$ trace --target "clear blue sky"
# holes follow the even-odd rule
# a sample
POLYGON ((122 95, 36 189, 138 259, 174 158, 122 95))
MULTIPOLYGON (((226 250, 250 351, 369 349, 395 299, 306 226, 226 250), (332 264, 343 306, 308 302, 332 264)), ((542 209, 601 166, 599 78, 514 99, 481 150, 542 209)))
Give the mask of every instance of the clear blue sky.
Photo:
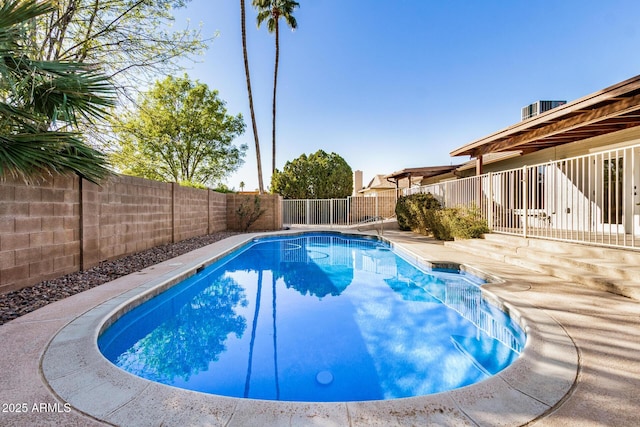
MULTIPOLYGON (((282 29, 277 109, 277 168, 282 169, 286 161, 321 149, 341 155, 353 169, 363 170, 365 184, 376 174, 385 174, 405 168, 463 163, 468 157, 450 158, 449 151, 520 121, 520 108, 539 99, 557 99, 571 101, 631 77, 640 74, 640 2, 636 0, 433 0, 299 0, 300 6, 296 11, 298 30, 282 29)), ((196 64, 187 63, 189 75, 218 90, 231 114, 243 113, 247 127, 245 134, 236 141, 249 145, 244 166, 227 180, 228 185, 237 189, 243 180, 248 191, 257 188, 256 160, 248 105, 241 46, 239 0, 192 0, 186 9, 176 12, 176 27, 191 19, 191 27, 200 23, 205 37, 218 33, 205 56, 196 64)), ((274 39, 264 26, 257 30, 251 0, 246 0, 249 58, 261 149, 265 187, 271 182, 271 112, 274 51, 274 39)))

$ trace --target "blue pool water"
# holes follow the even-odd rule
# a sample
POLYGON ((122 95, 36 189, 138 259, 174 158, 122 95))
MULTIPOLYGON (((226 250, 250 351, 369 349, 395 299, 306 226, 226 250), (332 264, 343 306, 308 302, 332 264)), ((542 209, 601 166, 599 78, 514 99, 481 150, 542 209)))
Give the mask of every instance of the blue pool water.
POLYGON ((259 239, 213 264, 202 271, 122 316, 99 337, 98 347, 107 358, 122 369, 144 378, 182 388, 227 396, 286 401, 352 401, 390 399, 429 394, 449 390, 478 382, 502 370, 516 359, 524 344, 524 334, 505 314, 483 300, 476 277, 451 271, 434 271, 421 269, 395 253, 386 243, 373 239, 349 237, 338 234, 315 233, 296 236, 259 239))

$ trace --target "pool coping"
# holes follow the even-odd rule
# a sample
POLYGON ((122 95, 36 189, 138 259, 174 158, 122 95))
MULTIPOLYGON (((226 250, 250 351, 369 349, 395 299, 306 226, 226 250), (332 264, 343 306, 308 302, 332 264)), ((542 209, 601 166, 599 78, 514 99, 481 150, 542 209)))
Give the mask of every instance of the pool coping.
MULTIPOLYGON (((76 317, 60 330, 49 343, 40 361, 42 377, 60 400, 93 419, 117 425, 246 425, 258 422, 262 425, 306 425, 310 424, 363 426, 397 424, 483 425, 488 424, 521 425, 544 416, 570 393, 575 383, 579 366, 578 352, 571 338, 561 325, 541 310, 520 301, 514 302, 498 297, 493 291, 482 288, 484 297, 507 311, 524 328, 528 339, 520 358, 495 376, 476 384, 446 392, 417 397, 380 401, 316 403, 310 402, 284 402, 234 398, 189 391, 145 380, 121 370, 106 359, 98 350, 97 337, 113 318, 129 309, 131 299, 148 299, 207 265, 259 237, 298 234, 310 231, 297 231, 244 234, 197 251, 190 256, 184 256, 159 264, 158 268, 144 270, 147 277, 130 287, 125 286, 126 277, 121 279, 122 292, 98 304, 76 317), (167 272, 161 267, 172 263, 174 268, 167 272)), ((345 233, 382 239, 420 263, 434 264, 400 243, 375 234, 351 232, 345 233)), ((474 267, 465 267, 494 278, 496 286, 509 283, 474 267)))

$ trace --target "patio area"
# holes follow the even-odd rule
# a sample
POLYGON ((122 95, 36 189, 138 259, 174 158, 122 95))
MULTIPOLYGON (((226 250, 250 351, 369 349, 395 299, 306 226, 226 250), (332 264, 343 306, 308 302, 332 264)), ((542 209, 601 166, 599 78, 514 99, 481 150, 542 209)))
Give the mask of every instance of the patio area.
POLYGON ((84 316, 102 304, 116 306, 129 295, 165 282, 175 275, 206 262, 215 254, 221 254, 252 238, 255 234, 237 235, 50 305, 0 326, 0 340, 4 343, 0 363, 3 374, 0 378, 0 424, 5 425, 194 425, 332 425, 336 426, 407 425, 504 425, 577 426, 634 425, 639 422, 637 410, 640 405, 640 304, 634 300, 586 288, 567 281, 465 253, 423 236, 407 232, 384 230, 384 237, 406 253, 427 261, 455 261, 499 278, 504 282, 488 284, 484 287, 520 314, 529 327, 531 340, 518 362, 496 376, 479 384, 436 395, 390 401, 335 403, 327 404, 253 401, 205 395, 151 383, 123 372, 101 360, 83 340, 93 340, 94 330, 85 328, 101 319, 84 316))

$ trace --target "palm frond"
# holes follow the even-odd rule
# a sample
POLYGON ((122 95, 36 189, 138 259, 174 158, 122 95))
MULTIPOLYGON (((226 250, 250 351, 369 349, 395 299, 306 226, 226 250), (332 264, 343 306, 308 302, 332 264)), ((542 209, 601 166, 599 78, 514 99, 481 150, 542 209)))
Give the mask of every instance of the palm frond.
POLYGON ((15 31, 15 27, 21 25, 38 16, 54 11, 55 9, 50 2, 25 1, 15 0, 9 0, 0 5, 0 41, 2 38, 2 33, 6 31, 15 31))
POLYGON ((26 180, 43 173, 76 173, 95 183, 108 174, 106 156, 85 144, 78 133, 56 131, 56 122, 62 121, 73 127, 77 125, 79 120, 105 119, 109 108, 115 104, 114 89, 106 76, 93 67, 80 63, 57 61, 34 61, 29 56, 29 50, 25 47, 28 36, 28 20, 53 10, 50 3, 31 0, 10 0, 0 5, 0 175, 20 176, 26 180))
POLYGON ((0 135, 0 176, 9 175, 30 182, 36 177, 43 175, 75 173, 89 181, 97 183, 109 173, 106 156, 85 144, 77 135, 65 132, 45 132, 41 133, 33 133, 15 134, 10 136, 0 135))

